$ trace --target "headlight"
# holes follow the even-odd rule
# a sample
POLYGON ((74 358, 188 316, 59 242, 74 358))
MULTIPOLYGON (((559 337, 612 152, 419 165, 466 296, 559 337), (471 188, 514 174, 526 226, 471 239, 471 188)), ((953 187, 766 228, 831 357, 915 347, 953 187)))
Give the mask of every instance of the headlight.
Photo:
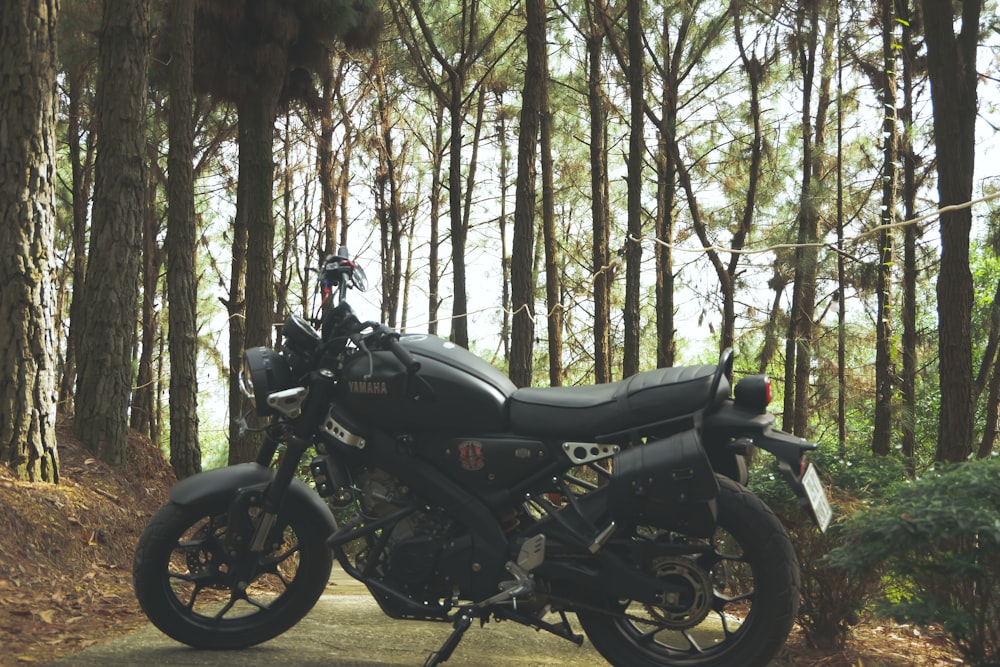
POLYGON ((257 414, 261 416, 268 416, 276 413, 274 408, 268 404, 267 398, 270 394, 289 388, 292 384, 292 375, 286 360, 275 350, 265 347, 256 347, 245 350, 245 370, 250 382, 248 387, 244 376, 244 392, 253 397, 257 414))

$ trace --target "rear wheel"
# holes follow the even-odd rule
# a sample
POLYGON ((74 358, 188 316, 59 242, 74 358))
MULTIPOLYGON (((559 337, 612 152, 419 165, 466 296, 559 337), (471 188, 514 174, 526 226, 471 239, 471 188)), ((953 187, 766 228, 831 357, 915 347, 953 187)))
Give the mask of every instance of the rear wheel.
POLYGON ((615 667, 764 667, 778 653, 790 630, 798 607, 800 577, 797 561, 787 533, 772 511, 746 488, 720 476, 717 530, 709 541, 653 530, 637 530, 634 539, 671 544, 675 555, 678 542, 700 547, 700 553, 682 556, 666 555, 651 558, 644 566, 652 575, 680 586, 686 592, 655 605, 625 599, 604 601, 605 613, 592 608, 578 612, 579 621, 595 648, 615 667))
POLYGON ((251 507, 242 521, 230 521, 228 499, 183 506, 168 502, 152 519, 140 539, 135 556, 133 570, 135 592, 143 610, 156 627, 178 641, 199 648, 224 649, 240 648, 264 642, 286 631, 308 613, 322 593, 330 577, 332 556, 323 539, 324 532, 309 524, 298 511, 290 513, 290 519, 272 530, 270 543, 262 553, 253 554, 247 546, 252 531, 253 520, 260 509, 251 507), (246 535, 227 535, 232 526, 245 526, 246 535))

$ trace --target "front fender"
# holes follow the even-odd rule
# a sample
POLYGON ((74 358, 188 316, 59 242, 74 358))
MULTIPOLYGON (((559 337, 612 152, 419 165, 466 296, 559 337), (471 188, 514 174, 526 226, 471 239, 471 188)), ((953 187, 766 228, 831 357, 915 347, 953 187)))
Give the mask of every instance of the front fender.
MULTIPOLYGON (((242 488, 269 483, 275 476, 275 470, 253 463, 246 463, 211 470, 186 478, 172 487, 169 493, 170 500, 176 504, 184 506, 193 505, 205 502, 216 502, 230 499, 234 492, 242 488)), ((336 522, 331 512, 319 496, 302 481, 296 478, 292 480, 285 506, 300 514, 304 514, 312 521, 324 527, 328 534, 332 534, 337 528, 336 522)))

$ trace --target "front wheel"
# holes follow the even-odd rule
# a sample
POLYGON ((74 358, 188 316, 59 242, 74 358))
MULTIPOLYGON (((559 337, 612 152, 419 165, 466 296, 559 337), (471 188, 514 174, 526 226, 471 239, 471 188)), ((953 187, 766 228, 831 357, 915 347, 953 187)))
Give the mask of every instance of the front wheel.
POLYGON ((710 541, 647 528, 637 530, 633 539, 653 543, 652 554, 658 544, 671 545, 642 565, 653 575, 686 587, 689 593, 676 600, 664 600, 664 605, 607 599, 601 606, 578 611, 579 621, 594 646, 614 667, 764 667, 778 653, 790 630, 799 604, 800 573, 794 551, 786 531, 771 510, 745 487, 720 476, 717 529, 710 541), (696 547, 689 556, 676 556, 678 543, 696 547))
POLYGON ((236 521, 230 521, 228 498, 186 505, 170 502, 156 513, 140 538, 134 559, 133 572, 136 597, 151 622, 168 636, 193 647, 215 649, 242 648, 272 639, 293 626, 313 608, 329 579, 333 558, 323 539, 324 531, 318 530, 296 512, 279 521, 264 552, 255 554, 246 547, 258 509, 252 507, 236 521))

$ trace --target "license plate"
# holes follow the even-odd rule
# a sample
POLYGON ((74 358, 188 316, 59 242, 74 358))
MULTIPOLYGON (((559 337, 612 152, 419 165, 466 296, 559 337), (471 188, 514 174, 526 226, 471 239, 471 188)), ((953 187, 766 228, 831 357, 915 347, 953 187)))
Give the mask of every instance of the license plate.
POLYGON ((826 532, 832 517, 832 510, 824 488, 813 465, 809 465, 808 469, 801 479, 804 487, 809 504, 813 512, 819 527, 822 532, 826 532))

